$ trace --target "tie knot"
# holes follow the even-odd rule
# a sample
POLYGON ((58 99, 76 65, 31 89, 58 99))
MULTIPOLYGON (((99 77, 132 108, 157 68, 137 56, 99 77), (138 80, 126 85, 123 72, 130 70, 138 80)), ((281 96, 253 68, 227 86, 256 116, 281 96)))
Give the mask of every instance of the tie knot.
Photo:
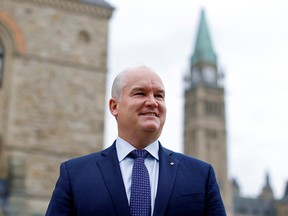
POLYGON ((147 157, 149 153, 147 150, 143 149, 139 150, 135 149, 136 150, 131 151, 131 156, 134 158, 142 157, 143 158, 147 157))

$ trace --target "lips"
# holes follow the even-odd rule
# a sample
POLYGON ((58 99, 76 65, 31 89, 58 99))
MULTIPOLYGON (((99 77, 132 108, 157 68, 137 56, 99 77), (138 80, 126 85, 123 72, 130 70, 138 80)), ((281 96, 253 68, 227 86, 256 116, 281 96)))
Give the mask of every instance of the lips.
POLYGON ((139 115, 150 116, 158 117, 157 113, 153 112, 144 112, 146 113, 142 113, 139 115))

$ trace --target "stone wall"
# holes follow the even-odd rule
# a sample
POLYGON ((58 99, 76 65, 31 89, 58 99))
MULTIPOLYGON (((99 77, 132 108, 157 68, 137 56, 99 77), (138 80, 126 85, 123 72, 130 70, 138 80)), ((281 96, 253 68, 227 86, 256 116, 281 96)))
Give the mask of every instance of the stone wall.
POLYGON ((10 32, 14 47, 21 46, 16 43, 22 43, 22 52, 18 52, 12 49, 12 54, 9 62, 11 66, 9 71, 5 70, 4 74, 9 81, 4 84, 5 88, 0 89, 0 96, 7 99, 7 104, 0 98, 1 118, 5 115, 5 124, 1 124, 0 135, 2 139, 2 147, 1 158, 5 161, 8 179, 10 183, 10 192, 9 207, 10 215, 24 215, 41 214, 45 211, 57 178, 59 174, 59 164, 67 159, 103 149, 104 123, 107 57, 108 22, 112 12, 111 8, 96 10, 96 6, 88 5, 74 1, 49 0, 45 1, 20 0, 0 0, 1 11, 7 15, 9 23, 2 23, 10 32), (85 13, 86 9, 91 13, 85 13))

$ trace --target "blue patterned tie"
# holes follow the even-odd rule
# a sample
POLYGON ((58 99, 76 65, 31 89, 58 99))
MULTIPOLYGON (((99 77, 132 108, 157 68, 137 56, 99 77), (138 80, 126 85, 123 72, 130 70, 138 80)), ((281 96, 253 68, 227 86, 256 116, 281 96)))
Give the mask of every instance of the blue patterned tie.
POLYGON ((149 175, 148 171, 144 163, 144 159, 149 153, 145 150, 133 150, 131 153, 132 157, 135 158, 135 159, 132 171, 131 195, 130 198, 130 215, 133 216, 151 216, 151 193, 149 175))

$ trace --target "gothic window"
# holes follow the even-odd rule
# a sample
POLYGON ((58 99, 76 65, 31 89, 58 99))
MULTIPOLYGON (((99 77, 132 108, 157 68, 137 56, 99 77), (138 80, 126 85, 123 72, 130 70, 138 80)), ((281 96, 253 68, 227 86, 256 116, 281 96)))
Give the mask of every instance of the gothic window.
POLYGON ((209 101, 205 101, 205 113, 209 115, 218 116, 222 116, 223 112, 222 111, 223 108, 221 103, 213 102, 209 101))
POLYGON ((3 75, 4 71, 3 73, 4 69, 3 67, 4 65, 4 47, 0 39, 0 88, 2 85, 3 75))
POLYGON ((83 30, 79 32, 78 35, 78 40, 82 42, 86 43, 90 42, 91 38, 88 32, 84 30, 83 30))
POLYGON ((191 103, 191 108, 190 106, 192 116, 195 116, 196 112, 196 104, 195 103, 191 103))
POLYGON ((217 131, 213 129, 207 129, 206 132, 206 137, 213 139, 217 138, 217 131))

